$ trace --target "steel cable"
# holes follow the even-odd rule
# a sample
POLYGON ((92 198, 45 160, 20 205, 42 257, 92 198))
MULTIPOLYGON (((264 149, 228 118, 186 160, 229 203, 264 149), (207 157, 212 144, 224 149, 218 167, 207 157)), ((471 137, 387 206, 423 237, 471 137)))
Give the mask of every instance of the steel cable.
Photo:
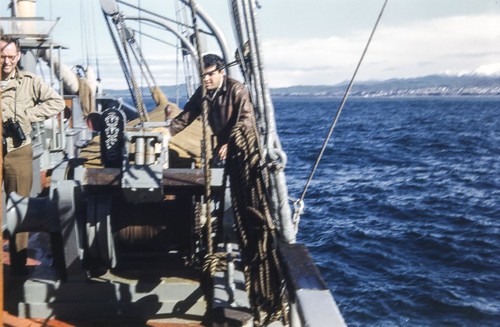
POLYGON ((315 162, 300 198, 296 200, 294 205, 296 208, 293 219, 294 224, 297 231, 298 229, 299 220, 302 212, 304 198, 310 185, 321 160, 331 137, 339 119, 344 106, 346 102, 353 85, 356 76, 363 60, 377 28, 382 16, 386 6, 388 0, 385 0, 371 33, 360 58, 346 90, 343 97, 330 128, 315 162))

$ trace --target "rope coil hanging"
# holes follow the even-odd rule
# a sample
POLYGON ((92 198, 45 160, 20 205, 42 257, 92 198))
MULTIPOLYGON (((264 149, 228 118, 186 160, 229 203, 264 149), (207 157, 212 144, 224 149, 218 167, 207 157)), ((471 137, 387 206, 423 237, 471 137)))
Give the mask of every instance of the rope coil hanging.
POLYGON ((237 123, 233 129, 228 144, 227 170, 230 180, 231 196, 235 217, 236 227, 240 240, 242 259, 244 267, 246 287, 254 313, 254 317, 256 326, 263 326, 279 319, 286 323, 288 307, 283 284, 284 277, 277 253, 277 247, 279 240, 276 228, 270 213, 269 201, 266 192, 269 176, 266 167, 261 164, 262 160, 258 136, 255 130, 245 131, 241 123, 237 123))
POLYGON ((270 173, 268 192, 270 196, 270 205, 272 216, 285 242, 294 243, 296 239, 289 202, 288 190, 284 170, 286 163, 286 155, 282 149, 276 127, 274 108, 264 72, 264 63, 258 30, 256 10, 258 6, 255 0, 230 0, 232 10, 233 26, 238 43, 238 51, 237 56, 240 62, 242 72, 252 94, 252 101, 255 107, 257 122, 265 156, 264 160, 268 165, 270 173))

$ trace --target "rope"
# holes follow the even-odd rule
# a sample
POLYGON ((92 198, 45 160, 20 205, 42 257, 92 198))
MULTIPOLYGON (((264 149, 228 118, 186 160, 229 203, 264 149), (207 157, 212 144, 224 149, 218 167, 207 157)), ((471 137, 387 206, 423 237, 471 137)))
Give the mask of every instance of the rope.
MULTIPOLYGON (((211 200, 211 173, 208 161, 208 120, 208 104, 206 100, 206 89, 202 84, 202 152, 202 160, 204 171, 205 193, 205 201, 207 208, 206 215, 207 213, 207 251, 208 255, 211 255, 213 251, 212 228, 210 200, 211 200)), ((200 42, 196 13, 196 4, 194 0, 190 0, 191 12, 195 35, 196 44, 198 55, 198 65, 200 80, 201 82, 203 73, 202 69, 203 65, 202 51, 200 42)))
POLYGON ((213 278, 217 271, 227 271, 227 260, 226 262, 227 254, 224 252, 217 252, 206 256, 203 262, 202 271, 201 288, 202 286, 204 296, 207 303, 213 303, 213 278))
POLYGON ((246 288, 254 314, 254 322, 256 326, 264 326, 276 320, 282 320, 286 324, 288 305, 285 295, 283 282, 284 276, 277 255, 278 235, 270 213, 269 203, 266 193, 266 185, 269 178, 268 171, 261 163, 261 153, 257 134, 255 130, 249 131, 244 130, 241 123, 237 123, 233 129, 228 144, 228 155, 226 169, 230 179, 231 195, 235 218, 236 227, 240 240, 242 260, 244 268, 246 288))
POLYGON ((295 242, 295 234, 289 202, 288 192, 284 170, 286 163, 286 156, 282 148, 276 129, 273 105, 266 80, 259 36, 255 1, 243 0, 230 0, 233 20, 233 29, 238 39, 238 47, 236 58, 246 82, 250 87, 253 102, 261 141, 264 145, 262 149, 265 153, 265 160, 271 173, 268 191, 272 216, 277 224, 284 241, 291 243, 295 242))
POLYGON ((85 30, 86 30, 85 26, 86 26, 85 22, 87 21, 85 16, 84 1, 80 0, 80 29, 80 39, 82 40, 82 44, 81 53, 82 58, 86 59, 88 65, 88 39, 86 36, 85 30))
POLYGON ((141 90, 139 88, 134 73, 127 46, 130 45, 132 52, 133 49, 130 38, 127 37, 127 29, 122 14, 114 14, 112 17, 108 19, 108 15, 103 11, 104 16, 116 51, 131 94, 138 112, 139 116, 141 122, 149 122, 149 116, 147 111, 145 105, 141 90), (121 49, 116 37, 111 27, 109 20, 112 20, 116 28, 116 32, 121 43, 121 49))
POLYGON ((94 40, 94 45, 95 58, 97 81, 100 81, 101 79, 100 70, 99 57, 100 57, 98 53, 98 45, 95 41, 97 39, 96 24, 95 14, 93 13, 96 11, 91 9, 90 12, 91 12, 91 16, 93 28, 93 35, 92 39, 94 40))
POLYGON ((302 213, 303 207, 303 201, 317 169, 338 121, 349 94, 351 90, 356 76, 363 60, 377 28, 382 16, 386 6, 388 0, 385 0, 379 14, 362 54, 358 62, 354 72, 351 78, 335 116, 325 140, 308 179, 306 183, 303 191, 299 199, 295 202, 294 206, 296 209, 293 219, 296 231, 298 229, 298 225, 300 217, 302 213))
POLYGON ((140 89, 139 88, 134 74, 133 74, 131 61, 127 46, 126 27, 122 19, 120 19, 116 25, 120 39, 121 40, 123 49, 130 73, 130 81, 136 96, 137 102, 137 108, 139 116, 141 122, 148 122, 149 118, 140 89))
MULTIPOLYGON (((190 25, 186 24, 174 19, 166 17, 154 12, 126 2, 121 0, 117 0, 117 3, 123 4, 124 5, 138 10, 138 11, 146 13, 176 25, 190 29, 197 29, 192 25, 190 25)), ((206 31, 202 29, 199 29, 198 31, 205 34, 209 35, 213 35, 213 33, 206 31)), ((182 0, 182 2, 186 5, 190 5, 190 0, 182 0)))
POLYGON ((132 98, 135 105, 136 106, 138 106, 136 96, 134 92, 133 93, 133 88, 130 81, 131 77, 130 78, 131 73, 126 65, 125 61, 119 47, 119 42, 118 44, 117 40, 107 16, 104 12, 103 13, 105 20, 107 26, 116 52, 123 72, 132 98))

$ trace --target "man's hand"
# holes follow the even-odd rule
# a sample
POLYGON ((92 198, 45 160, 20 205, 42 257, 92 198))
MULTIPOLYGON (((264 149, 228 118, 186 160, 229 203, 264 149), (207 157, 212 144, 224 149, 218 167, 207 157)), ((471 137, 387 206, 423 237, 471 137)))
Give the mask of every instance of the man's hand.
POLYGON ((220 160, 226 160, 227 154, 227 144, 225 144, 221 146, 219 150, 218 155, 220 160))
POLYGON ((167 105, 164 109, 165 116, 165 120, 167 120, 171 118, 172 109, 171 109, 169 104, 167 104, 167 105))

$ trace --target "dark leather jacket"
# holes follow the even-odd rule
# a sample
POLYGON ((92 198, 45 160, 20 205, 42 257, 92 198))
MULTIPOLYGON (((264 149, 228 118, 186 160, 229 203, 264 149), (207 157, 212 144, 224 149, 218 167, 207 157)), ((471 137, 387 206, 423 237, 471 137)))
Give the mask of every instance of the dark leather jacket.
MULTIPOLYGON (((248 91, 243 84, 231 78, 225 76, 221 87, 216 92, 214 96, 207 95, 206 99, 209 107, 208 118, 210 126, 217 138, 218 146, 220 146, 227 143, 232 129, 237 122, 241 121, 245 129, 249 130, 255 127, 255 123, 254 108, 251 102, 248 91)), ((176 117, 172 121, 170 129, 172 136, 180 132, 202 114, 202 89, 200 86, 186 104, 183 111, 176 117)))

